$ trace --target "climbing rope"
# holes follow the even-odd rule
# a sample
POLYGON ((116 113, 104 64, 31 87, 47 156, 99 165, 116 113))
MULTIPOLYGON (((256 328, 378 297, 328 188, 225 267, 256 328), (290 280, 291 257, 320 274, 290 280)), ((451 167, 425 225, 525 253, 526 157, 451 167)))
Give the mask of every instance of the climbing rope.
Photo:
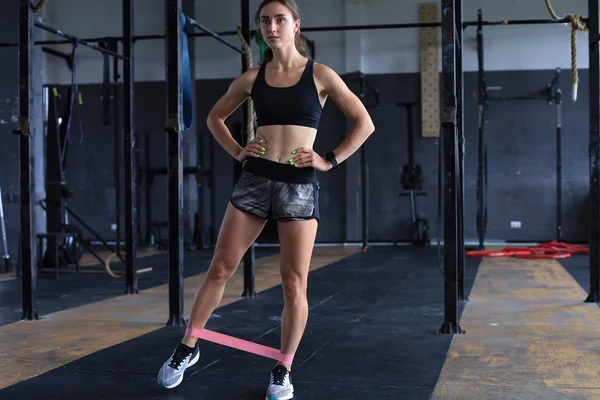
MULTIPOLYGON (((577 31, 588 31, 588 28, 583 21, 581 14, 568 14, 563 17, 571 23, 571 58, 572 80, 573 91, 572 96, 573 101, 577 100, 578 81, 579 83, 577 64, 577 46, 576 41, 577 35, 577 31)), ((551 0, 544 0, 547 8, 553 19, 561 19, 556 13, 551 4, 551 0)))
POLYGON ((36 16, 40 11, 41 11, 45 4, 47 0, 41 0, 33 7, 33 11, 36 16))
MULTIPOLYGON (((247 104, 247 143, 254 139, 254 107, 252 99, 248 97, 247 104)), ((237 30, 237 34, 241 44, 246 56, 246 65, 248 70, 252 68, 253 66, 252 49, 246 41, 241 30, 241 27, 238 26, 237 30)))

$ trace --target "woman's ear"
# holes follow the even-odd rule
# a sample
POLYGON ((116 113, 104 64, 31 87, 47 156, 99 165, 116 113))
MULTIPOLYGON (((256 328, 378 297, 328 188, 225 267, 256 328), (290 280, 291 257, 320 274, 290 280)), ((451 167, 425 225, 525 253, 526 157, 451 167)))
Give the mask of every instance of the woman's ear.
POLYGON ((300 19, 297 19, 295 22, 295 29, 294 34, 297 34, 299 32, 300 28, 300 19))

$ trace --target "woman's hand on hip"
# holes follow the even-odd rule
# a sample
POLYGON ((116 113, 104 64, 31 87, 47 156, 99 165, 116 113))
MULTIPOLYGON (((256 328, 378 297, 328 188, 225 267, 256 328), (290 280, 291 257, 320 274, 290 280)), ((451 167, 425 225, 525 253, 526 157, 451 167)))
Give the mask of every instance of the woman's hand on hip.
POLYGON ((251 141, 236 155, 235 159, 240 162, 244 161, 248 157, 260 157, 265 154, 266 148, 264 147, 265 143, 264 137, 257 136, 251 141))
POLYGON ((302 147, 293 151, 292 152, 293 157, 288 160, 289 163, 294 166, 299 168, 306 167, 311 167, 316 169, 320 171, 327 171, 332 168, 332 164, 327 160, 321 156, 311 149, 306 148, 302 147))

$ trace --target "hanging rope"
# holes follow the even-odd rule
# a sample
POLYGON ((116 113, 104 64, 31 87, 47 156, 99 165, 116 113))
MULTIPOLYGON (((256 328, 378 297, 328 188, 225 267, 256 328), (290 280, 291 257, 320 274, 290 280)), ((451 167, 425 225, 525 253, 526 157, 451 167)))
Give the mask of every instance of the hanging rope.
MULTIPOLYGON (((252 99, 248 97, 247 104, 247 141, 249 142, 254 139, 254 108, 252 99)), ((253 64, 252 51, 250 46, 245 40, 240 27, 238 25, 237 30, 237 34, 241 44, 246 56, 246 66, 248 70, 253 68, 253 64)))
MULTIPOLYGON (((577 46, 576 41, 577 35, 577 31, 588 31, 588 28, 583 21, 581 14, 568 14, 563 17, 571 23, 571 57, 572 79, 572 85, 573 87, 572 96, 573 102, 577 100, 578 81, 579 83, 577 64, 577 46)), ((548 10, 553 19, 561 19, 556 13, 551 4, 551 0, 544 0, 548 10)))
POLYGON ((33 11, 36 16, 40 11, 41 11, 45 4, 47 0, 41 0, 33 7, 33 11))

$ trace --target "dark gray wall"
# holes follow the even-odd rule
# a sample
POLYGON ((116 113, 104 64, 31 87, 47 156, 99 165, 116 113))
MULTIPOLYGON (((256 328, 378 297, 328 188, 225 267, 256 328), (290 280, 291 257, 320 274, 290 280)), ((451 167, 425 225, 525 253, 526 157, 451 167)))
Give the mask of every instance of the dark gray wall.
MULTIPOLYGON (((556 149, 554 108, 543 102, 492 102, 487 126, 489 169, 488 238, 502 240, 550 240, 555 236, 556 192, 556 149), (510 229, 510 221, 521 221, 522 229, 510 229)), ((370 111, 377 129, 365 145, 370 171, 370 239, 375 242, 410 239, 410 217, 408 197, 398 195, 403 191, 399 182, 403 164, 407 162, 406 114, 396 103, 419 100, 419 74, 366 76, 370 84, 380 90, 381 106, 370 111)), ((105 238, 114 239, 110 226, 115 220, 115 196, 113 174, 113 127, 101 125, 101 85, 79 85, 84 97, 81 113, 84 130, 84 142, 79 146, 77 130, 72 128, 72 141, 68 161, 69 181, 76 193, 69 205, 105 238)), ((588 175, 587 71, 582 71, 578 102, 570 102, 570 71, 562 74, 565 101, 563 107, 563 211, 564 240, 585 241, 588 236, 587 211, 588 175)), ((322 221, 317 240, 321 242, 360 241, 360 158, 358 152, 341 169, 320 174, 322 221)), ((207 227, 206 236, 215 237, 233 185, 234 162, 213 140, 204 123, 208 112, 219 96, 227 90, 230 80, 197 81, 196 126, 203 152, 205 168, 210 169, 210 147, 214 148, 212 175, 207 178, 205 220, 210 223, 211 206, 215 212, 214 225, 207 227)), ((136 84, 136 123, 140 141, 139 166, 144 167, 144 139, 152 140, 150 166, 166 166, 164 82, 136 84)), ((476 239, 477 105, 472 93, 476 83, 476 75, 468 72, 465 77, 466 182, 465 215, 465 235, 467 239, 476 239)), ((418 198, 418 211, 429 219, 431 235, 435 237, 437 212, 437 174, 438 138, 420 138, 420 114, 415 112, 415 161, 422 165, 427 196, 418 198)), ((489 86, 502 86, 504 95, 526 95, 542 89, 553 77, 553 71, 522 71, 518 72, 488 72, 489 86)), ((327 102, 315 147, 316 151, 323 154, 336 146, 349 131, 350 126, 332 101, 327 102)), ((0 128, 8 139, 0 148, 2 172, 0 176, 2 186, 16 192, 18 180, 16 141, 9 132, 14 126, 2 124, 0 128)), ((156 177, 151 195, 154 220, 166 220, 167 212, 166 176, 156 177)), ((8 203, 8 224, 12 237, 18 232, 18 207, 8 203)), ((186 202, 186 241, 190 240, 194 203, 186 202)), ((2 88, 5 98, 16 98, 16 83, 11 79, 2 88)), ((143 241, 145 232, 144 183, 140 192, 143 241)), ((261 242, 272 241, 274 233, 272 223, 261 237, 261 242)), ((226 122, 233 131, 241 116, 239 110, 226 122)), ((193 193, 194 177, 189 177, 185 184, 193 187, 185 193, 193 193)), ((358 90, 355 82, 347 81, 352 90, 358 90)), ((0 49, 8 53, 14 49, 0 49)), ((187 158, 183 165, 191 165, 187 158)))

